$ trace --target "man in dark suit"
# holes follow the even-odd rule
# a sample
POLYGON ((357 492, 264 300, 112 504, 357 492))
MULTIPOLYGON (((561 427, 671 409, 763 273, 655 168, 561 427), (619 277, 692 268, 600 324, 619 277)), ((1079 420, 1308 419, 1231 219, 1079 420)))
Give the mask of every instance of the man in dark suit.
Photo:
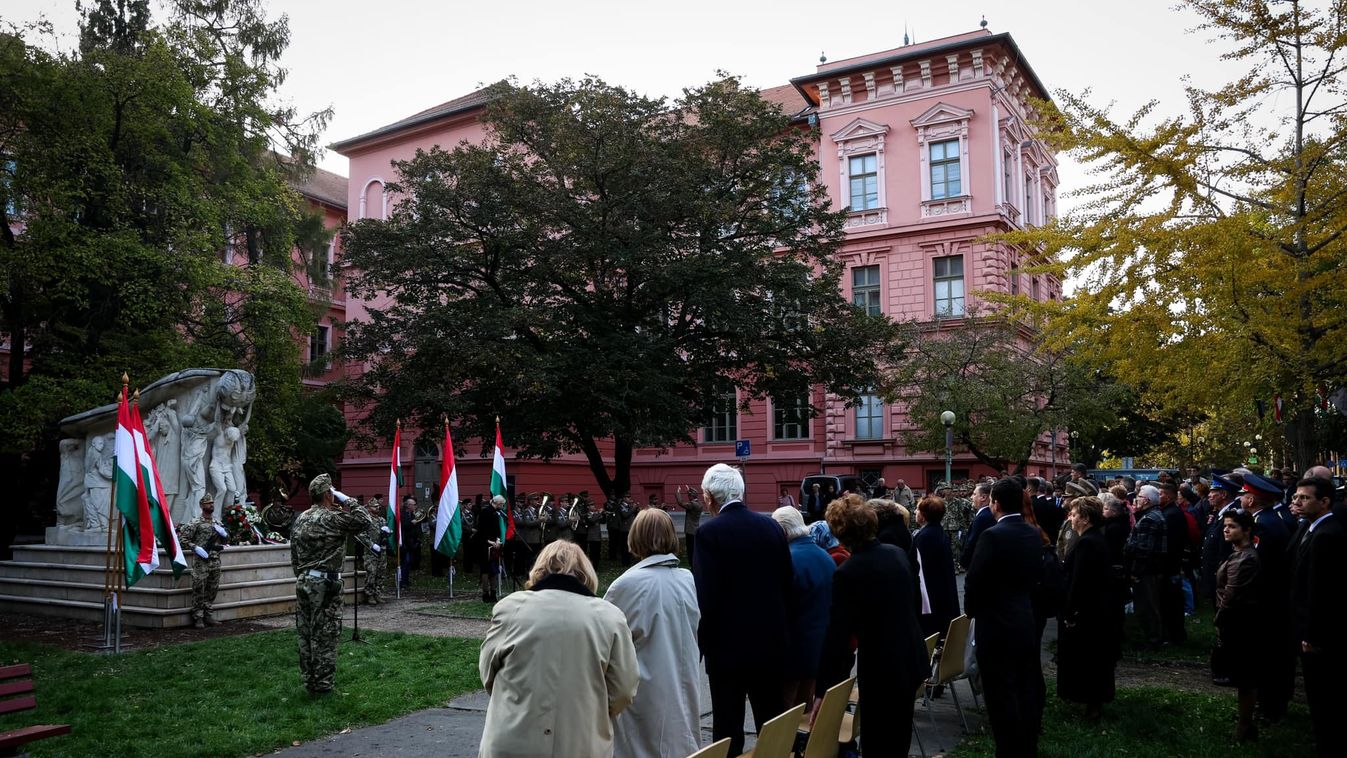
POLYGON ((1164 576, 1160 607, 1164 641, 1180 645, 1186 641, 1186 635, 1181 571, 1184 555, 1187 549, 1189 533, 1187 520, 1177 501, 1178 488, 1171 480, 1156 485, 1160 495, 1160 510, 1166 526, 1168 552, 1164 565, 1164 576))
POLYGON ((713 741, 730 738, 730 755, 743 753, 745 696, 751 705, 756 727, 785 710, 783 659, 787 651, 788 619, 787 605, 793 579, 792 561, 784 532, 771 517, 750 511, 742 501, 744 486, 741 474, 730 466, 718 464, 707 470, 702 483, 702 499, 707 512, 715 516, 699 525, 693 569, 701 615, 698 637, 709 680, 713 717, 713 741))
POLYGON ((1264 639, 1258 658, 1253 663, 1258 676, 1258 707, 1264 716, 1275 721, 1284 717, 1293 692, 1296 648, 1290 616, 1290 534, 1281 518, 1273 511, 1272 506, 1281 500, 1282 492, 1279 485, 1251 472, 1243 474, 1245 483, 1241 497, 1241 506, 1254 517, 1253 541, 1260 563, 1259 607, 1264 639))
POLYGON ((1340 724, 1334 722, 1347 712, 1347 691, 1341 686, 1347 674, 1347 612, 1342 602, 1343 580, 1347 578, 1347 528, 1331 509, 1333 490, 1332 481, 1319 476, 1298 480, 1293 500, 1305 521, 1292 558, 1292 620, 1303 666, 1306 695, 1310 709, 1317 754, 1321 756, 1341 756, 1347 754, 1347 742, 1340 724))
POLYGON ((1038 529, 1023 519, 1023 489, 1014 479, 1003 479, 991 488, 991 509, 998 523, 981 533, 965 582, 965 611, 973 618, 977 660, 981 673, 989 721, 993 731, 997 756, 1017 758, 1036 755, 1044 701, 1044 688, 1032 594, 1041 577, 1043 549, 1038 529))
POLYGON ((812 483, 810 490, 804 497, 802 505, 805 524, 811 524, 821 519, 828 504, 821 490, 820 483, 812 483))
POLYGON ((1055 547, 1065 516, 1062 510, 1056 503, 1054 498, 1042 494, 1044 487, 1044 481, 1038 477, 1029 477, 1028 482, 1028 489, 1035 518, 1040 526, 1048 536, 1055 547))
POLYGON ((992 485, 982 482, 975 487, 972 498, 973 506, 977 509, 970 525, 968 531, 959 560, 960 565, 965 569, 969 568, 973 560, 976 543, 982 532, 996 523, 996 519, 991 510, 991 491, 992 485))

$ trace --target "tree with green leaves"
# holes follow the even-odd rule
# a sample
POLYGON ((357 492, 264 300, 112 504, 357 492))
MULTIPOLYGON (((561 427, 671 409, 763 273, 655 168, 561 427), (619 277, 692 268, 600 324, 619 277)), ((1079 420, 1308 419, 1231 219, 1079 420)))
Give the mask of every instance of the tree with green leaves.
POLYGON ((1043 267, 1082 284, 1068 300, 1034 307, 1051 317, 1046 332, 1051 345, 1082 345, 1094 362, 1114 366, 1121 376, 1145 378, 1150 400, 1167 413, 1206 413, 1237 407, 1240 425, 1256 427, 1255 401, 1283 397, 1288 421, 1283 429, 1298 469, 1317 458, 1326 421, 1315 396, 1347 382, 1347 289, 1341 285, 1347 264, 1347 97, 1343 76, 1347 69, 1347 1, 1308 4, 1297 0, 1189 0, 1181 4, 1224 51, 1220 58, 1244 69, 1231 82, 1210 90, 1188 84, 1186 111, 1165 113, 1156 101, 1123 118, 1093 103, 1088 94, 1059 93, 1056 105, 1045 103, 1044 139, 1090 166, 1098 181, 1081 191, 1077 209, 1054 224, 1005 237, 1061 263, 1043 267))
POLYGON ((390 433, 397 418, 437 431, 445 414, 468 436, 490 441, 496 415, 520 455, 548 459, 563 453, 583 452, 601 490, 610 495, 628 491, 633 449, 686 443, 729 389, 738 388, 744 398, 797 397, 818 383, 848 399, 880 381, 876 362, 892 357, 893 326, 850 307, 839 295, 840 262, 833 256, 843 238, 843 216, 829 207, 809 132, 731 77, 690 89, 674 102, 644 97, 594 78, 531 86, 495 85, 483 115, 485 142, 425 151, 395 165, 400 180, 388 189, 401 198, 387 221, 365 220, 347 227, 344 259, 356 270, 347 287, 356 296, 388 295, 392 302, 348 328, 346 353, 371 368, 349 388, 352 401, 372 399, 371 430, 390 433))
POLYGON ((1087 439, 1105 431, 1129 396, 1126 388, 1074 358, 1070 352, 1031 348, 1022 325, 988 312, 971 312, 953 329, 948 322, 907 323, 907 353, 887 381, 898 394, 892 400, 905 403, 907 419, 915 428, 904 440, 909 449, 943 453, 946 433, 940 415, 946 410, 954 412, 953 441, 981 462, 997 470, 1023 471, 1033 457, 1046 454, 1035 446, 1046 445, 1045 434, 1073 430, 1087 439))
POLYGON ((85 5, 80 50, 61 53, 43 28, 12 29, 0 35, 0 332, 11 347, 0 395, 0 469, 21 495, 9 507, 26 506, 35 527, 50 515, 60 418, 113 400, 123 371, 143 384, 190 365, 242 367, 256 374, 261 398, 250 426, 249 477, 266 482, 279 470, 295 467, 301 364, 297 338, 314 322, 313 307, 291 273, 291 252, 311 211, 292 186, 310 166, 322 116, 308 122, 269 104, 284 75, 275 63, 288 38, 284 21, 266 21, 256 0, 171 3, 169 20, 155 26, 143 2, 101 0, 85 5))

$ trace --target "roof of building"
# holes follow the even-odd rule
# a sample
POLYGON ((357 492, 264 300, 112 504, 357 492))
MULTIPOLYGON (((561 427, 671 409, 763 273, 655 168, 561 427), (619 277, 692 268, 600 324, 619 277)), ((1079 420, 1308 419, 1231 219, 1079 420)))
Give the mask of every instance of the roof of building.
POLYGON ((333 143, 330 148, 340 153, 348 149, 369 141, 413 127, 478 109, 490 100, 489 90, 496 85, 490 85, 424 110, 402 119, 349 139, 333 143))
POLYGON ((315 168, 312 173, 303 181, 295 185, 295 189, 307 197, 341 209, 347 209, 348 178, 320 168, 315 168))
POLYGON ((808 101, 792 83, 759 90, 758 94, 765 100, 778 104, 786 115, 795 118, 804 114, 813 108, 813 104, 808 101))
POLYGON ((983 29, 881 52, 819 65, 815 73, 793 78, 790 82, 803 93, 804 85, 840 75, 859 73, 916 59, 929 58, 939 54, 981 45, 1004 43, 1009 49, 1029 80, 1044 98, 1050 98, 1051 94, 1032 69, 1009 33, 992 33, 983 29))

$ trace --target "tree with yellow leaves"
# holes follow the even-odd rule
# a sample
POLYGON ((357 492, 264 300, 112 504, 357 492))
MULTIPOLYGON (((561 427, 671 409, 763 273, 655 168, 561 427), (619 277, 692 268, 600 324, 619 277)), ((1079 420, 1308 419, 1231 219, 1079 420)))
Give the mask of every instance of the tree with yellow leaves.
POLYGON ((1061 303, 1033 304, 1047 316, 1047 342, 1081 347, 1124 379, 1143 381, 1160 407, 1185 412, 1237 407, 1255 424, 1255 401, 1283 397, 1286 435, 1294 462, 1301 470, 1320 454, 1325 418, 1319 396, 1343 385, 1347 366, 1347 152, 1347 2, 1336 0, 1312 7, 1297 0, 1189 0, 1182 5, 1202 19, 1199 28, 1225 44, 1223 59, 1243 67, 1243 75, 1212 91, 1188 84, 1186 113, 1165 115, 1155 100, 1123 119, 1089 102, 1089 95, 1059 93, 1057 103, 1044 103, 1043 136, 1090 167, 1096 181, 1081 191, 1078 209, 1049 225, 1007 235, 1007 240, 1044 251, 1045 268, 1081 283, 1076 293, 1061 303))

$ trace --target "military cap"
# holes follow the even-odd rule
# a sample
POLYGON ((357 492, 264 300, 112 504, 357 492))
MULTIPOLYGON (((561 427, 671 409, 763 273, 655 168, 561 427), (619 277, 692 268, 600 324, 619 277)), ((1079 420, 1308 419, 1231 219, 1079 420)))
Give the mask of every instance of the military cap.
POLYGON ((1283 489, 1278 485, 1259 475, 1254 473, 1244 474, 1244 492, 1251 493, 1264 498, 1279 496, 1283 493, 1283 489))
POLYGON ((1222 490, 1233 495, 1237 495, 1241 493, 1242 489, 1242 485, 1235 482, 1225 476, 1213 475, 1212 480, 1212 488, 1222 490))
POLYGON ((201 505, 210 504, 214 504, 213 496, 209 494, 206 494, 200 499, 199 504, 201 505))
POLYGON ((1099 493, 1092 483, 1087 480, 1081 480, 1079 481, 1070 481, 1065 486, 1065 493, 1072 496, 1092 496, 1099 493))
POLYGON ((321 498, 323 494, 333 489, 331 478, 330 474, 324 473, 315 477, 310 483, 308 488, 311 498, 316 499, 321 498))

